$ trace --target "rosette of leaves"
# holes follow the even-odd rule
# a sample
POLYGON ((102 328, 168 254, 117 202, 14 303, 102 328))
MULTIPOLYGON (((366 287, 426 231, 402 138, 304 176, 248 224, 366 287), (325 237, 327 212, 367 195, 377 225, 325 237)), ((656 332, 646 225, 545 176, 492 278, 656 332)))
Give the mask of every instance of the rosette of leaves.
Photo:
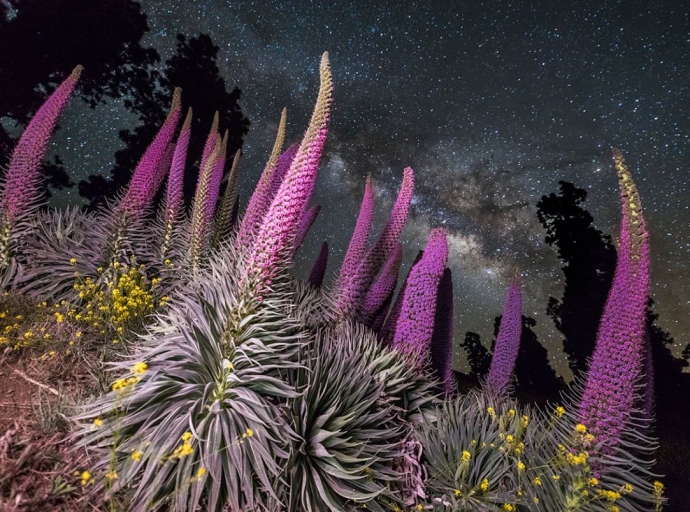
POLYGON ((385 386, 370 370, 360 354, 346 350, 341 350, 339 337, 325 335, 314 341, 311 349, 303 352, 300 359, 301 367, 292 372, 291 382, 300 394, 290 401, 288 416, 291 427, 297 435, 297 441, 292 443, 286 469, 286 477, 289 482, 289 509, 314 512, 354 510, 365 505, 367 509, 378 511, 385 509, 374 499, 384 497, 392 503, 399 502, 399 497, 389 489, 390 483, 403 477, 394 467, 394 461, 401 455, 400 442, 405 431, 404 423, 396 420, 396 412, 392 406, 381 400, 385 386))
POLYGON ((426 421, 419 429, 418 436, 423 446, 423 452, 428 474, 426 485, 427 494, 435 510, 469 511, 474 510, 501 510, 504 505, 514 506, 518 498, 518 461, 525 448, 525 439, 529 425, 529 419, 513 400, 497 401, 484 391, 473 391, 466 395, 444 401, 437 411, 435 422, 426 421))
POLYGON ((156 321, 142 341, 143 347, 133 360, 116 364, 115 368, 125 373, 109 394, 84 408, 77 418, 81 422, 79 446, 93 447, 99 455, 90 471, 95 480, 94 491, 106 490, 109 497, 123 489, 130 489, 128 510, 150 510, 164 504, 170 510, 195 510, 203 504, 204 510, 221 510, 226 503, 231 510, 280 510, 284 505, 279 500, 288 493, 284 489, 283 468, 289 456, 289 447, 296 437, 281 412, 281 402, 298 397, 298 390, 284 379, 286 372, 298 366, 298 352, 303 351, 306 342, 289 307, 291 295, 278 278, 269 296, 260 298, 248 292, 235 265, 236 257, 224 249, 207 272, 198 276, 185 292, 176 295, 169 312, 157 314, 156 321), (145 363, 145 370, 135 381, 127 381, 127 368, 143 368, 135 363, 145 363))

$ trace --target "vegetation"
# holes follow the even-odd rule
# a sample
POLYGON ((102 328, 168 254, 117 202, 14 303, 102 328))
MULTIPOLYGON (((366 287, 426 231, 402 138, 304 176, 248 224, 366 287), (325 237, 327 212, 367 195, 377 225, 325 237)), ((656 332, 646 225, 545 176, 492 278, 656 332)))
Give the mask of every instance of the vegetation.
MULTIPOLYGON (((436 227, 393 301, 401 261, 400 238, 414 191, 414 170, 405 168, 400 191, 388 221, 373 244, 368 244, 373 215, 373 186, 368 178, 360 213, 342 269, 332 286, 322 284, 326 256, 320 256, 308 284, 296 282, 289 271, 295 252, 319 209, 309 206, 330 123, 333 81, 327 53, 320 64, 320 87, 311 121, 300 144, 284 150, 284 113, 272 153, 246 211, 233 222, 234 184, 221 199, 220 187, 229 146, 215 121, 199 156, 199 179, 189 215, 181 206, 180 184, 191 130, 190 115, 176 133, 184 109, 179 88, 172 92, 170 111, 137 164, 124 194, 97 212, 39 212, 38 171, 48 138, 78 79, 79 67, 58 87, 28 125, 11 158, 0 195, 1 267, 3 286, 19 294, 15 307, 31 312, 31 327, 7 322, 5 345, 16 351, 28 349, 15 341, 49 318, 66 341, 76 327, 84 347, 111 365, 98 387, 61 417, 70 421, 70 452, 79 462, 71 483, 56 479, 52 495, 63 496, 82 489, 76 507, 90 503, 115 510, 304 510, 309 511, 384 510, 522 510, 607 511, 662 510, 663 486, 651 470, 656 443, 650 433, 649 378, 645 371, 649 246, 639 195, 621 153, 613 151, 621 192, 621 242, 588 373, 565 393, 561 405, 521 406, 511 395, 523 324, 520 281, 511 283, 490 364, 477 349, 477 366, 489 369, 480 389, 459 396, 451 371, 452 303, 446 232, 436 227), (165 200, 157 207, 155 194, 168 177, 165 200)), ((24 315, 4 310, 2 319, 24 315)), ((42 412, 46 421, 57 414, 42 412)))

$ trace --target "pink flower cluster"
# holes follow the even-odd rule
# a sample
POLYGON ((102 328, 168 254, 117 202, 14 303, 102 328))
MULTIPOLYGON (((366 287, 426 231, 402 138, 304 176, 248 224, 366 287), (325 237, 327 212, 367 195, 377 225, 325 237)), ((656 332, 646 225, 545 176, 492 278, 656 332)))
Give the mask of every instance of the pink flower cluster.
POLYGON ((489 389, 494 393, 498 395, 506 394, 515 366, 519 350, 522 328, 522 306, 521 283, 516 277, 510 284, 505 301, 500 326, 493 353, 489 373, 486 382, 489 389))
POLYGON ((13 152, 5 175, 0 202, 0 212, 6 222, 11 225, 26 212, 37 206, 38 194, 38 186, 40 179, 40 167, 59 116, 65 107, 77 83, 82 71, 82 66, 76 66, 72 72, 50 96, 38 110, 21 136, 13 152))
POLYGON ((370 325, 374 317, 381 309, 393 293, 396 286, 402 258, 402 245, 398 242, 391 253, 384 267, 376 281, 368 291, 362 304, 359 315, 362 322, 368 325, 370 325))
POLYGON ((431 231, 428 242, 423 255, 419 262, 411 269, 405 290, 402 306, 396 327, 392 345, 401 352, 411 355, 416 364, 423 364, 430 346, 433 331, 437 296, 439 283, 446 267, 448 255, 448 248, 445 231, 441 228, 436 228, 431 231))
POLYGON ((165 215, 165 221, 166 225, 174 223, 180 214, 183 204, 183 188, 184 174, 191 131, 191 124, 193 116, 192 109, 190 108, 183 124, 176 143, 167 183, 165 215))
MULTIPOLYGON (((408 167, 404 171, 402 184, 388 221, 382 232, 375 243, 358 266, 352 276, 348 278, 349 269, 340 273, 344 277, 337 292, 337 311, 344 317, 354 317, 361 307, 366 293, 398 242, 401 233, 405 224, 414 190, 414 174, 412 169, 408 167)), ((363 234, 355 230, 355 234, 361 239, 363 234)))
POLYGON ((181 89, 175 88, 170 112, 156 136, 144 153, 135 169, 127 190, 118 205, 118 211, 126 213, 129 218, 133 220, 141 219, 153 200, 158 189, 165 178, 168 169, 163 167, 163 163, 169 150, 181 113, 181 89))
POLYGON ((328 243, 324 241, 317 257, 313 265, 307 281, 310 285, 316 288, 320 288, 323 282, 327 265, 329 250, 328 243))
POLYGON ((601 320, 595 346, 579 408, 580 420, 599 441, 603 442, 604 450, 619 444, 621 434, 628 424, 630 412, 635 405, 636 387, 642 380, 646 309, 649 291, 649 246, 646 225, 642 215, 640 198, 620 151, 614 149, 614 158, 619 180, 622 216, 617 264, 612 284, 601 320))
POLYGON ((280 263, 284 262, 289 256, 296 238, 302 213, 311 196, 328 130, 333 90, 332 79, 328 54, 324 53, 320 66, 321 84, 315 109, 309 126, 297 153, 278 190, 260 226, 248 260, 248 271, 250 275, 258 276, 261 281, 270 280, 280 263))

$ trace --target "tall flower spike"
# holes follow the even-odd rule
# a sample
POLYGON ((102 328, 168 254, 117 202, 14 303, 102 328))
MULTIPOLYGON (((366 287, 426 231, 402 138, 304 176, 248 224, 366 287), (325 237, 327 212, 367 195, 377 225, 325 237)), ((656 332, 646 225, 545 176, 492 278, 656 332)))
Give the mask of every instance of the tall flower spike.
POLYGON ((402 245, 397 243, 377 280, 368 292, 362 304, 359 314, 360 320, 366 325, 371 325, 373 319, 380 311, 386 301, 394 290, 396 285, 402 259, 402 245))
POLYGON ((364 257, 372 224, 374 209, 374 193, 371 174, 368 174, 366 179, 363 197, 355 227, 344 258, 339 273, 334 289, 336 293, 343 283, 348 281, 354 277, 358 267, 361 263, 364 257))
POLYGON ((0 201, 0 214, 8 225, 12 225, 17 220, 34 211, 39 205, 38 185, 40 180, 40 167, 59 116, 65 107, 77 83, 82 71, 82 66, 76 66, 72 72, 50 96, 38 110, 24 131, 13 151, 4 179, 0 201))
POLYGON ((351 279, 341 283, 341 287, 338 291, 337 306, 338 314, 344 317, 351 317, 355 315, 360 306, 364 296, 397 243, 407 218, 414 189, 414 175, 412 169, 408 167, 404 171, 402 184, 388 221, 373 247, 369 250, 351 279))
POLYGON ((424 251, 420 250, 417 254, 404 281, 399 291, 387 317, 380 330, 379 338, 384 345, 388 345, 392 344, 397 324, 402 308, 404 297, 411 271, 423 257, 424 251))
POLYGON ((160 173, 161 163, 165 156, 172 141, 181 112, 181 88, 176 88, 173 94, 171 109, 167 117, 156 136, 144 153, 134 171, 128 187, 117 207, 118 211, 126 213, 132 219, 141 219, 153 200, 162 180, 160 173))
POLYGON ((205 165, 200 173, 192 206, 189 240, 190 240, 188 258, 190 264, 193 269, 197 269, 200 261, 200 257, 204 250, 206 245, 208 232, 207 203, 212 173, 220 156, 221 144, 220 137, 217 133, 214 149, 206 160, 205 165))
POLYGON ((295 146, 291 155, 286 153, 281 154, 285 138, 286 118, 287 112, 285 107, 282 111, 277 133, 271 155, 261 175, 247 206, 238 234, 238 243, 242 246, 248 247, 251 243, 260 224, 273 199, 282 179, 282 178, 272 194, 273 178, 278 165, 282 164, 281 169, 288 169, 298 146, 295 146))
POLYGON ((216 141, 216 135, 218 134, 219 120, 219 113, 220 112, 216 111, 213 118, 211 127, 208 134, 202 153, 199 169, 200 173, 214 148, 216 141))
POLYGON ((511 282, 505 300, 503 313, 486 383, 489 389, 498 396, 506 395, 513 374, 519 350, 522 328, 522 305, 521 282, 517 276, 511 282))
POLYGON ((193 113, 191 107, 189 109, 176 143, 168 179, 166 194, 165 219, 166 226, 171 225, 178 219, 183 205, 183 186, 184 174, 191 131, 191 125, 193 113))
POLYGON ((436 228, 431 231, 423 256, 417 264, 410 271, 400 314, 397 324, 392 346, 402 353, 410 355, 414 363, 419 366, 423 365, 428 352, 433 332, 437 296, 439 283, 446 267, 448 256, 448 248, 445 231, 441 228, 436 228))
POLYGON ((233 212, 236 208, 237 204, 237 189, 239 178, 239 162, 242 151, 238 149, 235 154, 221 203, 219 209, 214 229, 213 247, 217 247, 223 238, 227 235, 231 228, 233 212))
POLYGON ((229 134, 228 130, 226 130, 221 141, 220 146, 219 155, 211 175, 211 179, 209 185, 209 191, 206 203, 206 219, 209 227, 213 226, 213 221, 216 210, 221 183, 224 172, 227 153, 227 146, 229 134))
POLYGON ((430 346, 430 355, 431 365, 437 377, 441 382, 446 395, 451 395, 456 389, 456 383, 452 368, 453 326, 453 294, 452 275, 450 269, 446 268, 439 284, 436 305, 434 328, 430 346))
POLYGON ((308 283, 315 288, 320 288, 323 282, 327 265, 329 251, 328 242, 324 241, 307 280, 308 283))
POLYGON ((628 426, 643 368, 646 310, 649 291, 649 251, 648 234, 642 212, 640 197, 620 150, 614 149, 613 154, 619 182, 622 216, 620 234, 620 243, 615 273, 601 320, 594 352, 592 357, 579 407, 580 420, 603 445, 604 452, 620 444, 622 432, 628 426))
POLYGON ((307 234, 321 210, 321 205, 314 205, 305 211, 301 218, 296 240, 294 246, 293 255, 301 247, 307 234))
POLYGON ((258 276, 260 280, 269 280, 275 273, 277 264, 288 258, 296 237, 302 211, 308 203, 312 193, 328 129, 332 99, 332 78, 327 51, 321 59, 320 74, 321 84, 315 108, 308 128, 297 153, 260 227, 250 255, 248 268, 250 273, 258 276))

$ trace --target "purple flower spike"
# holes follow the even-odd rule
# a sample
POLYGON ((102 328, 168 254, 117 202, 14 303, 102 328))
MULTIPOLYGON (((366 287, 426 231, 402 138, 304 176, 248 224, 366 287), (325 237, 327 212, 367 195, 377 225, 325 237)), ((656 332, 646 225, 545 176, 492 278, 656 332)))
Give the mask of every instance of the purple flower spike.
POLYGON ((350 280, 355 276, 356 272, 364 257, 372 224, 374 209, 374 193, 371 174, 369 174, 366 179, 364 193, 355 227, 346 252, 334 289, 337 291, 342 285, 350 280))
POLYGON ((410 355, 414 364, 420 366, 424 364, 430 345, 433 332, 437 296, 439 283, 446 267, 448 256, 448 248, 445 230, 437 228, 431 231, 428 242, 421 259, 410 271, 400 314, 393 339, 393 345, 398 351, 410 355))
POLYGON ((320 251, 315 261, 307 281, 310 285, 316 288, 320 288, 323 282, 327 265, 329 251, 327 242, 324 241, 320 251))
POLYGON ((298 145, 293 145, 281 155, 285 137, 286 115, 286 109, 283 109, 271 156, 265 167, 250 199, 240 225, 237 239, 240 246, 249 247, 252 242, 261 223, 281 183, 285 173, 289 167, 298 149, 298 145), (276 174, 280 174, 279 179, 276 179, 276 174))
POLYGON ((437 378, 441 381, 444 390, 447 395, 453 394, 457 388, 452 368, 453 324, 453 288, 451 270, 446 268, 440 281, 438 289, 434 327, 430 348, 430 355, 431 365, 437 378))
POLYGON ((249 274, 258 277, 260 281, 269 280, 275 273, 279 264, 287 261, 296 238, 302 212, 308 203, 312 193, 328 129, 332 99, 332 78, 327 51, 322 58, 320 68, 320 88, 314 112, 308 128, 297 153, 260 227, 249 257, 248 266, 249 274))
POLYGON ((200 172, 204 167, 206 162, 210 156, 215 146, 216 142, 216 136, 218 132, 219 120, 219 115, 218 111, 216 111, 202 152, 202 156, 199 167, 200 172))
POLYGON ((212 170, 210 178, 208 194, 205 205, 206 223, 210 226, 212 225, 215 213, 223 175, 227 156, 227 146, 229 133, 227 129, 220 144, 219 156, 212 170))
POLYGON ((40 167, 59 116, 65 107, 78 81, 82 70, 82 66, 76 66, 72 72, 50 96, 38 110, 21 136, 13 152, 5 175, 0 202, 0 214, 9 225, 37 208, 39 199, 38 186, 40 179, 40 167))
POLYGON ((314 205, 305 211, 301 218, 296 240, 294 245, 293 254, 296 253, 303 243, 306 236, 321 210, 321 205, 314 205))
POLYGON ((126 213, 132 220, 141 219, 153 200, 163 178, 160 174, 161 163, 165 157, 173 138, 181 111, 180 97, 182 89, 176 88, 174 92, 170 112, 153 141, 147 148, 134 171, 127 190, 118 205, 117 210, 126 213))
POLYGON ((505 301, 500 326, 493 353, 489 373, 486 384, 491 391, 497 395, 507 394, 509 385, 512 377, 519 350, 522 328, 522 305, 521 282, 516 277, 510 284, 505 301))
POLYGON ((614 159, 619 181, 622 215, 620 235, 620 244, 614 277, 601 320, 596 343, 579 407, 580 420, 597 439, 603 443, 603 452, 620 444, 622 431, 627 427, 635 402, 636 386, 641 382, 646 328, 646 308, 649 290, 649 253, 648 234, 643 217, 640 198, 630 173, 619 150, 614 149, 614 159))
MULTIPOLYGON (((411 269, 404 281, 393 305, 381 329, 380 328, 379 338, 384 345, 390 345, 393 340, 399 316, 402 309, 403 301, 411 271, 411 269)), ((413 269, 421 259, 425 251, 420 250, 416 256, 410 268, 413 269)))
POLYGON ((381 273, 377 280, 368 292, 364 300, 359 313, 360 319, 365 325, 371 325, 373 319, 380 311, 386 301, 392 294, 396 285, 402 259, 402 245, 397 243, 381 273))
POLYGON ((414 189, 414 175, 412 169, 408 167, 404 171, 403 181, 397 198, 388 221, 373 247, 367 253, 363 261, 359 265, 353 277, 341 283, 341 287, 337 292, 337 310, 339 315, 345 317, 352 317, 356 314, 367 291, 397 243, 407 218, 414 189))
POLYGON ((192 109, 190 108, 183 124, 176 143, 169 174, 166 195, 165 220, 166 226, 174 223, 180 215, 183 203, 183 183, 188 147, 191 133, 192 109))
POLYGON ((241 150, 238 149, 235 154, 223 196, 219 207, 215 225, 213 242, 212 246, 215 248, 231 230, 234 223, 234 219, 238 207, 237 188, 239 180, 239 162, 241 155, 241 150))

